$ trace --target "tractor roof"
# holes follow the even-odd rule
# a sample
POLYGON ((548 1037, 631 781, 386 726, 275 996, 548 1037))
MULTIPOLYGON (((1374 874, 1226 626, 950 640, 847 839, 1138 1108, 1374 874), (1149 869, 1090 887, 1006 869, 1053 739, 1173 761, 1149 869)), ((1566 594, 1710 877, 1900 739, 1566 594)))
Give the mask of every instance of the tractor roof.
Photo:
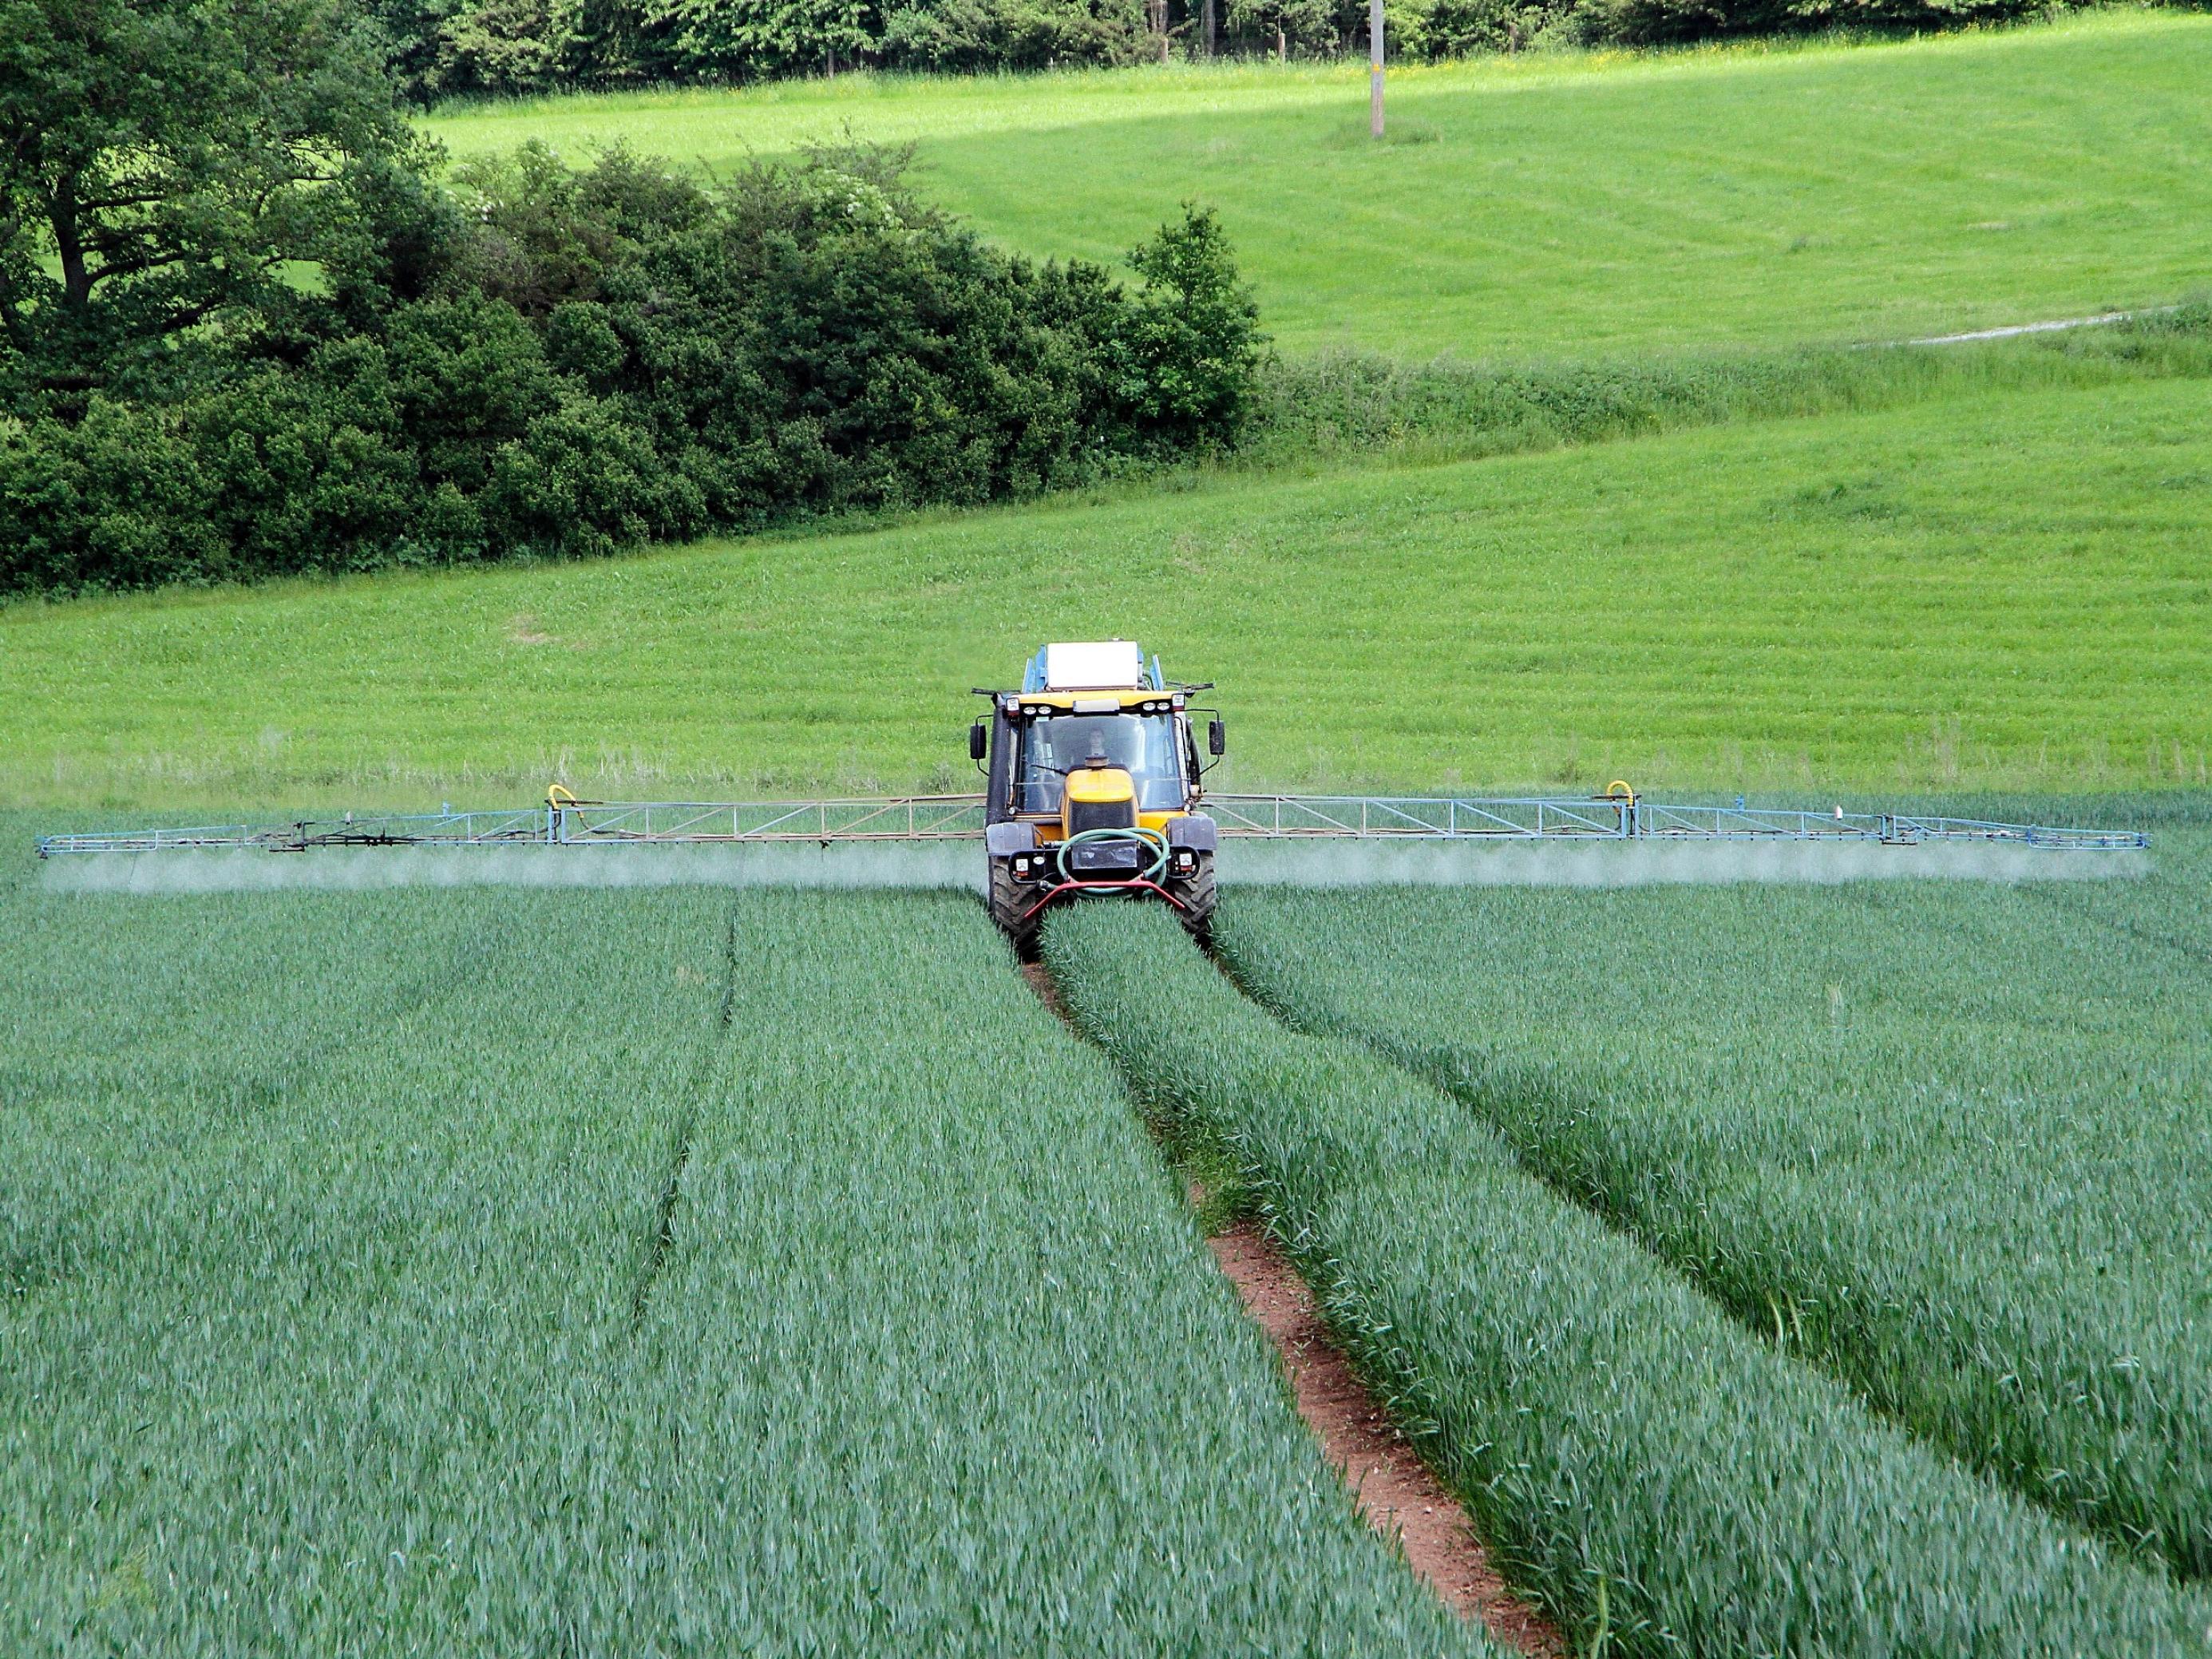
POLYGON ((1027 666, 1022 689, 1024 693, 1115 690, 1156 690, 1165 689, 1157 657, 1147 665, 1140 646, 1133 641, 1115 640, 1106 641, 1050 643, 1042 647, 1027 666))

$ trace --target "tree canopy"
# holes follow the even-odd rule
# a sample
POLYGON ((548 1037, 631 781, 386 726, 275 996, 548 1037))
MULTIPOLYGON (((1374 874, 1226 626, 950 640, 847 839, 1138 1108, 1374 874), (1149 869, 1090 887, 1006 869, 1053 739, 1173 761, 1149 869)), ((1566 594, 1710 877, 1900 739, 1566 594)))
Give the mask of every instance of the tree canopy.
MULTIPOLYGON (((1233 442, 1249 408, 1261 347, 1255 313, 1217 224, 1194 209, 1133 255, 1136 291, 1085 262, 1036 264, 999 251, 906 188, 903 153, 851 145, 711 181, 618 149, 580 169, 538 148, 436 175, 397 106, 384 29, 343 0, 0 0, 0 592, 73 589, 527 556, 569 556, 819 514, 1016 495, 1233 442)), ((751 26, 769 14, 698 5, 698 27, 751 26)))
POLYGON ((392 198, 407 193, 418 141, 394 107, 378 32, 336 0, 0 0, 0 340, 11 391, 76 406, 100 386, 159 376, 176 341, 225 313, 281 307, 304 283, 343 281, 378 259, 392 198))

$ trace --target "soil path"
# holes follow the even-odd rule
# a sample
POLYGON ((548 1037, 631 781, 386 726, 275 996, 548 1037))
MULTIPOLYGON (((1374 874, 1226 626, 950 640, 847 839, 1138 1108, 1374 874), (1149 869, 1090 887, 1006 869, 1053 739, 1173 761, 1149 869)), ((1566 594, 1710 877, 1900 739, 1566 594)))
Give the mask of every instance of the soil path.
POLYGON ((1554 1656, 1568 1651, 1559 1634, 1540 1613, 1510 1593, 1474 1535, 1464 1510, 1398 1433, 1326 1332, 1309 1288, 1279 1250, 1253 1225, 1241 1224, 1208 1239, 1213 1253, 1251 1314, 1277 1347, 1295 1393, 1298 1410, 1352 1492, 1362 1514, 1379 1534, 1399 1540, 1410 1565, 1456 1613, 1481 1621, 1493 1637, 1527 1655, 1554 1656))
MULTIPOLYGON (((1569 1651, 1558 1630, 1506 1587, 1471 1528, 1466 1511, 1408 1445, 1358 1378, 1345 1355, 1329 1337, 1309 1288, 1287 1259, 1257 1227, 1240 1223, 1208 1238, 1209 1246, 1251 1316, 1277 1348, 1301 1415, 1349 1489, 1361 1514, 1377 1532, 1400 1544, 1410 1565, 1449 1607, 1466 1619, 1479 1619, 1495 1638, 1524 1654, 1559 1659, 1569 1651)), ((1043 965, 1027 963, 1023 975, 1048 1008, 1066 1020, 1067 1014, 1043 965)), ((1193 1189, 1193 1208, 1202 1208, 1202 1194, 1193 1189)))
POLYGON ((1893 343, 1923 346, 1970 343, 2109 325, 2148 317, 2172 314, 2181 307, 2170 305, 2138 309, 2114 311, 2087 316, 2042 321, 1912 339, 1893 343))

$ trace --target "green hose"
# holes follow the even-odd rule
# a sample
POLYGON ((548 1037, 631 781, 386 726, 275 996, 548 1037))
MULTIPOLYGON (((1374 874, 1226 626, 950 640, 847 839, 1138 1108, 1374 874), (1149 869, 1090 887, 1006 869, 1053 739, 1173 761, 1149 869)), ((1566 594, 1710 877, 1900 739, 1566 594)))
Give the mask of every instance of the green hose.
POLYGON ((1060 843, 1055 864, 1062 882, 1084 879, 1071 874, 1066 865, 1067 854, 1079 844, 1109 840, 1128 840, 1154 848, 1157 854, 1152 863, 1133 879, 1157 881, 1165 867, 1169 856, 1169 846, 1164 834, 1149 829, 1108 827, 1084 830, 1068 837, 1060 843))

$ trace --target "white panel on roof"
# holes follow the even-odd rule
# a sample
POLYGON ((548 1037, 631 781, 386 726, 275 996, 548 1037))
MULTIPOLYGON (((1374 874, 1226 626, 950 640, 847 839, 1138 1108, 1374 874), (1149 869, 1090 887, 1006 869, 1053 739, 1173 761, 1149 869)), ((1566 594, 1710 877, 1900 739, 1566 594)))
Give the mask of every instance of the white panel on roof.
POLYGON ((1046 647, 1046 689, 1052 690, 1092 689, 1136 689, 1141 684, 1143 673, 1140 647, 1135 641, 1114 641, 1103 642, 1051 643, 1046 647))

